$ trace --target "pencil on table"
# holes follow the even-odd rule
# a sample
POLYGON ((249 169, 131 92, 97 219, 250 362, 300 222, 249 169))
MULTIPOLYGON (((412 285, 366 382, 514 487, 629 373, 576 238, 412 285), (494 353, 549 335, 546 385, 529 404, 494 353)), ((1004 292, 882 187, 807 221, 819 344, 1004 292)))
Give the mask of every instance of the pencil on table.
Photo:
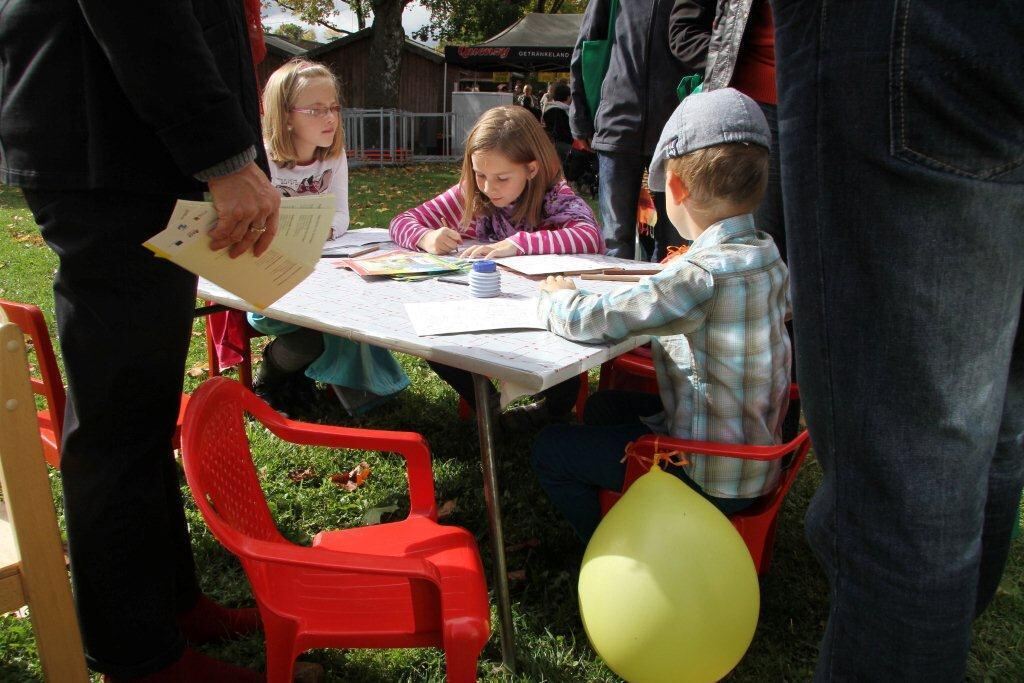
POLYGON ((650 275, 628 274, 584 273, 578 276, 584 280, 620 281, 625 282, 638 282, 650 275))

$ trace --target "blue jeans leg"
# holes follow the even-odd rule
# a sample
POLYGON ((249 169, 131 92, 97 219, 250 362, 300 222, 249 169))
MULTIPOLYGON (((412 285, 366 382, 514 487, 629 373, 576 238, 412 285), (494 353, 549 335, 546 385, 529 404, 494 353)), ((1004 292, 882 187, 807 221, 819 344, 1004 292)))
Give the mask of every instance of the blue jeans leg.
MULTIPOLYGON (((639 419, 660 412, 663 408, 660 398, 654 394, 611 390, 599 392, 588 400, 584 418, 585 425, 555 425, 542 430, 533 446, 533 467, 542 486, 555 506, 566 518, 585 545, 601 521, 598 495, 600 490, 621 491, 627 466, 622 462, 627 444, 652 431, 639 419)), ((668 467, 668 471, 699 493, 728 516, 751 505, 757 499, 723 499, 710 497, 678 467, 668 467)))
POLYGON ((830 612, 816 674, 817 680, 964 680, 973 617, 987 604, 1002 571, 1024 471, 1024 346, 1020 324, 1024 275, 1024 142, 1017 132, 1024 117, 1024 96, 1016 75, 1024 71, 1019 10, 1011 5, 972 6, 934 1, 873 0, 857 3, 779 0, 774 3, 778 62, 780 151, 788 253, 793 294, 798 376, 805 412, 824 477, 807 513, 807 534, 830 582, 830 612))
POLYGON ((619 491, 623 487, 626 466, 621 461, 628 443, 651 431, 644 424, 636 422, 632 424, 609 426, 556 425, 546 427, 538 436, 533 447, 533 467, 543 488, 558 511, 565 517, 584 544, 589 541, 600 521, 599 490, 619 491))
MULTIPOLYGON (((634 245, 636 236, 636 212, 644 169, 649 162, 649 157, 637 154, 598 151, 599 175, 599 205, 607 255, 633 260, 635 253, 634 245)), ((651 246, 646 246, 642 255, 645 261, 651 257, 651 246)))

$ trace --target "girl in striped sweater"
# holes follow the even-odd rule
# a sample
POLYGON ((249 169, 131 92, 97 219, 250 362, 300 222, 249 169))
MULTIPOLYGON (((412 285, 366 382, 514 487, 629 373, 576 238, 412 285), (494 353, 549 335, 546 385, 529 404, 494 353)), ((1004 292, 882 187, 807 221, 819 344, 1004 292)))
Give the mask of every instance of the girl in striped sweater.
MULTIPOLYGON (((440 254, 452 253, 467 238, 483 241, 461 252, 465 258, 494 258, 530 254, 603 253, 603 237, 590 208, 564 180, 558 155, 544 131, 532 114, 522 107, 506 106, 490 109, 481 116, 467 138, 460 182, 440 195, 395 217, 390 224, 390 236, 399 246, 440 254)), ((577 378, 545 391, 535 403, 505 412, 501 422, 509 428, 536 426, 568 416, 580 386, 577 378)), ((474 392, 470 373, 431 362, 431 367, 475 409, 474 392)), ((497 393, 492 391, 491 401, 497 404, 497 393)))

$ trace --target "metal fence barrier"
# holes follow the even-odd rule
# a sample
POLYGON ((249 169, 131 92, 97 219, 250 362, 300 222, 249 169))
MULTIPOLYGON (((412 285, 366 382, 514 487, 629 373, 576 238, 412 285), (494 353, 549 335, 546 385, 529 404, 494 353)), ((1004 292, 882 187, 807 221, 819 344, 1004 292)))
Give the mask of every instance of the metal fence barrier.
POLYGON ((412 163, 447 162, 457 161, 462 157, 457 140, 453 145, 453 131, 458 130, 456 115, 452 113, 427 113, 411 112, 394 109, 363 109, 349 108, 342 111, 347 153, 351 166, 370 165, 390 165, 412 163))

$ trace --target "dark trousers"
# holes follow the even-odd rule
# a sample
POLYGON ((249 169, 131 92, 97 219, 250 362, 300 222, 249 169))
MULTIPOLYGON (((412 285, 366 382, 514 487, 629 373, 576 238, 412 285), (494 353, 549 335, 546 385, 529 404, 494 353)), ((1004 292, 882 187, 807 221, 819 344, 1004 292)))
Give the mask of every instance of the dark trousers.
MULTIPOLYGON (((610 390, 596 393, 587 402, 583 425, 552 425, 541 431, 533 445, 532 458, 533 467, 543 488, 554 505, 570 524, 584 544, 588 543, 601 519, 598 495, 600 490, 621 491, 625 479, 626 465, 623 461, 626 445, 652 430, 639 419, 664 411, 659 395, 653 394, 610 390)), ((749 507, 757 499, 730 499, 710 497, 678 467, 669 466, 666 471, 676 476, 728 515, 749 507)))
POLYGON ((767 233, 773 238, 783 260, 786 261, 786 245, 783 200, 782 196, 778 141, 778 126, 777 105, 759 103, 760 108, 764 114, 771 134, 772 143, 769 155, 768 182, 761 202, 753 213, 756 228, 767 233))
POLYGON ((781 163, 801 396, 823 480, 807 511, 807 536, 830 582, 830 608, 816 673, 816 680, 895 681, 964 681, 973 621, 993 597, 1004 566, 1024 475, 1024 328, 1021 324, 1024 283, 1024 140, 1019 134, 1024 115, 1020 9, 1018 5, 876 0, 854 3, 775 0, 781 163))
MULTIPOLYGON (((574 407, 580 387, 580 376, 575 376, 539 393, 537 398, 544 398, 550 414, 554 416, 567 415, 574 407)), ((475 391, 471 372, 431 361, 427 364, 437 373, 439 377, 455 389, 458 394, 471 408, 476 409, 475 391)), ((497 399, 497 390, 492 387, 489 393, 497 399)))
MULTIPOLYGON (((787 258, 786 240, 779 151, 779 135, 777 105, 758 103, 766 118, 771 135, 772 144, 770 149, 768 182, 761 202, 754 212, 755 224, 758 230, 762 230, 772 237, 784 262, 787 258)), ((799 427, 800 403, 799 398, 791 401, 783 426, 782 435, 784 440, 788 441, 795 437, 799 427)), ((791 320, 785 324, 795 358, 796 344, 791 320)), ((796 362, 792 366, 792 379, 796 382, 796 362)))
POLYGON ((116 676, 138 676, 161 669, 179 657, 184 646, 174 615, 192 606, 199 595, 171 443, 178 410, 195 301, 196 277, 147 251, 140 243, 166 226, 175 198, 96 191, 71 192, 25 191, 25 196, 45 239, 61 260, 54 284, 57 324, 69 390, 61 462, 66 522, 74 593, 89 666, 116 676))
MULTIPOLYGON (((600 217, 608 255, 629 259, 634 258, 635 250, 637 208, 644 170, 650 163, 650 155, 599 151, 599 197, 600 217)), ((641 236, 640 241, 643 261, 660 261, 667 253, 668 246, 680 246, 684 241, 668 218, 665 207, 665 192, 652 192, 658 219, 651 236, 641 236)))

